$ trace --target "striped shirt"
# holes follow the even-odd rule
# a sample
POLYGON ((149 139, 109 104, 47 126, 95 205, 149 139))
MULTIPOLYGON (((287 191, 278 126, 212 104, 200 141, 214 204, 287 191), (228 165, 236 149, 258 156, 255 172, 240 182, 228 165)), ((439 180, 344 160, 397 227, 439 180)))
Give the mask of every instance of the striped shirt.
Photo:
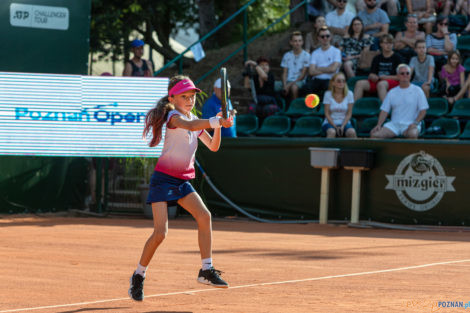
MULTIPOLYGON (((193 131, 181 128, 171 128, 167 127, 165 134, 163 150, 161 155, 156 164, 155 170, 174 177, 186 180, 193 179, 195 175, 194 163, 195 159, 195 154, 198 144, 198 138, 203 131, 199 130, 193 131)), ((198 119, 194 114, 190 113, 189 118, 177 110, 173 110, 168 113, 167 124, 174 115, 179 115, 184 119, 190 121, 198 119)))
MULTIPOLYGON (((445 51, 445 39, 444 37, 440 38, 433 36, 435 35, 430 34, 426 36, 426 46, 429 50, 429 48, 433 48, 437 49, 441 51, 445 51)), ((451 50, 455 50, 457 46, 457 37, 455 33, 450 33, 449 38, 453 45, 453 49, 451 50)))

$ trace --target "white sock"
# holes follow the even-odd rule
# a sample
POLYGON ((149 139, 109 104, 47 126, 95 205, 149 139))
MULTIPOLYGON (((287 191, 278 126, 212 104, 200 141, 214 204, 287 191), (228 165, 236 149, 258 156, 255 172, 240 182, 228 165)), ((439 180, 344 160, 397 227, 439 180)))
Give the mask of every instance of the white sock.
POLYGON ((142 275, 140 276, 145 277, 146 273, 147 267, 142 266, 140 263, 139 263, 135 272, 137 274, 142 275))
POLYGON ((205 258, 207 259, 202 259, 202 270, 207 270, 211 268, 212 266, 212 258, 205 258))

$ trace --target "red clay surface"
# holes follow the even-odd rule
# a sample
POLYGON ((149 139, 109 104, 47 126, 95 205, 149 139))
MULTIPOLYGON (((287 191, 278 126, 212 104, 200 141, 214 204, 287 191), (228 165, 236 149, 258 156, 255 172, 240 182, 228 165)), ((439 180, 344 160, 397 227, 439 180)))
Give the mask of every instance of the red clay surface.
POLYGON ((136 266, 143 246, 152 229, 152 220, 113 218, 34 217, 18 217, 4 216, 0 221, 0 312, 104 312, 143 312, 150 313, 175 312, 284 312, 465 312, 470 309, 438 307, 438 301, 470 302, 470 232, 427 232, 348 228, 344 226, 310 224, 296 225, 261 224, 256 222, 225 220, 214 220, 214 266, 226 272, 222 275, 232 286, 228 289, 217 289, 196 283, 196 278, 200 265, 195 222, 188 217, 171 220, 168 237, 157 252, 149 268, 145 285, 146 299, 141 303, 132 302, 127 295, 129 278, 136 266))

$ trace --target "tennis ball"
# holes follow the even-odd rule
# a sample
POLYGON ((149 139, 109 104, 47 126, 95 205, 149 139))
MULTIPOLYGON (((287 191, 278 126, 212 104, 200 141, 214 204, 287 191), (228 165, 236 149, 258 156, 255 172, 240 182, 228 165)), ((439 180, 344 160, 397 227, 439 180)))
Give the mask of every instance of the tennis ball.
POLYGON ((319 95, 313 94, 308 94, 305 99, 305 105, 310 108, 314 108, 318 105, 320 100, 318 96, 319 95))

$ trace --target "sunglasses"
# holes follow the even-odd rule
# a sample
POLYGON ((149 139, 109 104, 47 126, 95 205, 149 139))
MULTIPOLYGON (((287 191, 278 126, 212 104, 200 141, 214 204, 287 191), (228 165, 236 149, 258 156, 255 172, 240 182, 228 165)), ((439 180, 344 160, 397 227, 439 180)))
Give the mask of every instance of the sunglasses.
POLYGON ((439 25, 447 26, 449 24, 447 23, 443 22, 445 23, 439 23, 439 25))
POLYGON ((319 37, 323 39, 327 38, 331 38, 330 37, 329 33, 328 35, 320 35, 319 37))
POLYGON ((410 75, 410 72, 406 71, 408 72, 399 72, 399 75, 410 75))
POLYGON ((347 3, 347 0, 337 0, 338 3, 347 3))

